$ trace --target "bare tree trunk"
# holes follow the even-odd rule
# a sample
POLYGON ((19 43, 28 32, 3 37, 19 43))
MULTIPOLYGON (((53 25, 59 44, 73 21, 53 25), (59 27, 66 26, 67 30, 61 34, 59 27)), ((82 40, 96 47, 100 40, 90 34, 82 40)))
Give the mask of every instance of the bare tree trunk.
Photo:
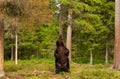
POLYGON ((93 59, 92 50, 90 50, 90 65, 93 65, 93 59))
POLYGON ((67 33, 66 46, 69 50, 69 61, 72 62, 71 55, 71 48, 72 36, 72 26, 71 28, 72 24, 72 11, 69 10, 68 13, 68 24, 67 33))
POLYGON ((18 62, 18 50, 17 52, 18 48, 18 36, 16 32, 15 41, 15 63, 17 66, 18 62))
MULTIPOLYGON (((11 49, 11 61, 15 60, 15 46, 12 46, 11 49)), ((14 42, 14 38, 12 38, 12 45, 14 42)))
POLYGON ((3 67, 4 59, 4 23, 3 18, 0 22, 0 78, 4 76, 5 75, 4 70, 4 65, 3 67))
POLYGON ((108 64, 108 58, 109 52, 108 43, 106 43, 106 55, 105 60, 106 58, 106 64, 108 64))
POLYGON ((114 50, 114 58, 113 69, 120 69, 120 0, 115 0, 115 37, 114 50))
POLYGON ((62 11, 63 5, 61 3, 60 7, 59 20, 59 26, 60 30, 59 31, 59 35, 62 35, 63 38, 63 32, 62 19, 62 11))
POLYGON ((13 61, 13 52, 14 50, 12 45, 11 50, 11 61, 13 61))

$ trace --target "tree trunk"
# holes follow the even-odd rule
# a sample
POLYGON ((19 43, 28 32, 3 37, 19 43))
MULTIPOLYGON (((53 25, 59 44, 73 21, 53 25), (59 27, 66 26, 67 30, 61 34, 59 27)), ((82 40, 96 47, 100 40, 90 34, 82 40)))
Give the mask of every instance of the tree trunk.
POLYGON ((63 38, 63 32, 62 19, 62 13, 63 5, 61 3, 60 7, 59 20, 59 26, 60 30, 59 31, 59 35, 62 35, 63 38))
POLYGON ((92 50, 90 50, 90 65, 93 65, 93 59, 92 50))
POLYGON ((15 39, 15 63, 17 66, 18 62, 18 50, 17 52, 18 48, 18 36, 16 32, 15 39))
MULTIPOLYGON (((14 44, 11 48, 11 61, 15 60, 15 47, 14 44)), ((12 44, 13 44, 15 40, 14 39, 16 38, 12 38, 12 44)))
POLYGON ((108 64, 108 58, 109 52, 108 43, 106 43, 106 55, 105 60, 106 58, 106 64, 108 64))
POLYGON ((4 59, 4 21, 2 19, 0 22, 0 78, 4 76, 5 75, 4 70, 4 65, 3 67, 4 59))
POLYGON ((114 56, 113 69, 120 69, 120 0, 115 0, 115 37, 114 50, 114 56))
POLYGON ((72 26, 71 28, 72 24, 72 11, 69 10, 68 13, 68 24, 67 33, 66 46, 69 50, 69 61, 72 62, 71 55, 71 48, 72 36, 72 26))
POLYGON ((12 45, 11 50, 11 61, 15 60, 14 59, 13 57, 15 57, 13 55, 14 49, 12 45))

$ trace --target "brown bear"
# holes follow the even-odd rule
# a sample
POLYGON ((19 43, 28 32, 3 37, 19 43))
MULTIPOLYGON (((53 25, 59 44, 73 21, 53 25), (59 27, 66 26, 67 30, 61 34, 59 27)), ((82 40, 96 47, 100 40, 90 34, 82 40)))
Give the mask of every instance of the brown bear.
POLYGON ((69 72, 70 65, 69 64, 69 57, 68 59, 69 54, 69 50, 65 47, 63 41, 62 40, 62 36, 61 34, 56 42, 56 48, 54 52, 55 62, 55 69, 56 67, 55 73, 57 74, 61 72, 61 71, 68 72, 69 72))

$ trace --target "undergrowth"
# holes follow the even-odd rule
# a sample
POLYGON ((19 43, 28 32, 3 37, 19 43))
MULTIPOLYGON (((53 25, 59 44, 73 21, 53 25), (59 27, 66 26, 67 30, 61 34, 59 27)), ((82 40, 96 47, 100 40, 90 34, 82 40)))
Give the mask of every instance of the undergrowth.
POLYGON ((5 61, 5 69, 6 75, 5 79, 9 78, 10 79, 120 79, 120 71, 113 70, 111 69, 111 65, 97 64, 90 66, 92 65, 86 64, 82 64, 72 63, 70 68, 70 72, 69 73, 61 72, 61 73, 56 75, 54 72, 55 68, 54 63, 54 59, 46 58, 42 58, 44 59, 39 59, 23 60, 19 60, 18 63, 19 61, 18 65, 15 65, 13 61, 5 61))

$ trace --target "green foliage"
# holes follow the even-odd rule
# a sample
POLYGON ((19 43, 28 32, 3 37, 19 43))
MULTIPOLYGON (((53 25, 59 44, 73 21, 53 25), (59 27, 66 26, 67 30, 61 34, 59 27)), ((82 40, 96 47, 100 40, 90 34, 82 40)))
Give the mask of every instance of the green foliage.
POLYGON ((92 25, 85 20, 75 20, 75 23, 79 25, 80 27, 81 28, 87 31, 95 32, 95 30, 92 25))
MULTIPOLYGON (((83 59, 82 58, 89 58, 89 50, 93 49, 93 61, 96 63, 99 61, 94 61, 94 59, 97 60, 94 56, 97 52, 98 55, 95 55, 98 57, 102 55, 101 59, 104 59, 105 52, 106 40, 108 44, 109 42, 109 47, 112 47, 112 51, 113 49, 113 44, 115 44, 109 41, 113 41, 114 35, 113 37, 114 31, 113 32, 114 28, 114 3, 113 1, 99 0, 82 0, 80 1, 74 1, 77 3, 73 4, 75 3, 71 4, 74 5, 73 10, 74 14, 73 16, 73 20, 75 24, 73 24, 73 30, 74 34, 73 39, 74 40, 73 42, 75 45, 74 49, 76 53, 76 59, 78 59, 78 61, 83 62, 87 61, 87 63, 89 59, 83 59), (81 58, 83 60, 82 61, 81 60, 80 61, 81 58), (84 4, 84 7, 80 7, 83 6, 84 4), (81 5, 78 4, 80 3, 81 5), (86 4, 86 8, 85 6, 86 4)), ((102 60, 101 62, 103 62, 102 60)))
POLYGON ((32 55, 32 59, 34 57, 47 57, 51 56, 49 57, 53 56, 53 52, 55 48, 55 42, 56 40, 54 39, 57 39, 58 29, 58 27, 54 25, 50 26, 44 25, 40 27, 34 32, 29 32, 29 31, 26 33, 24 33, 20 35, 22 39, 20 41, 21 43, 19 45, 20 49, 19 49, 21 53, 20 55, 22 55, 22 59, 25 55, 25 59, 27 54, 28 57, 26 58, 30 58, 32 55), (53 36, 54 34, 54 38, 53 36))
POLYGON ((60 3, 63 4, 70 4, 70 1, 72 0, 60 0, 60 3))

